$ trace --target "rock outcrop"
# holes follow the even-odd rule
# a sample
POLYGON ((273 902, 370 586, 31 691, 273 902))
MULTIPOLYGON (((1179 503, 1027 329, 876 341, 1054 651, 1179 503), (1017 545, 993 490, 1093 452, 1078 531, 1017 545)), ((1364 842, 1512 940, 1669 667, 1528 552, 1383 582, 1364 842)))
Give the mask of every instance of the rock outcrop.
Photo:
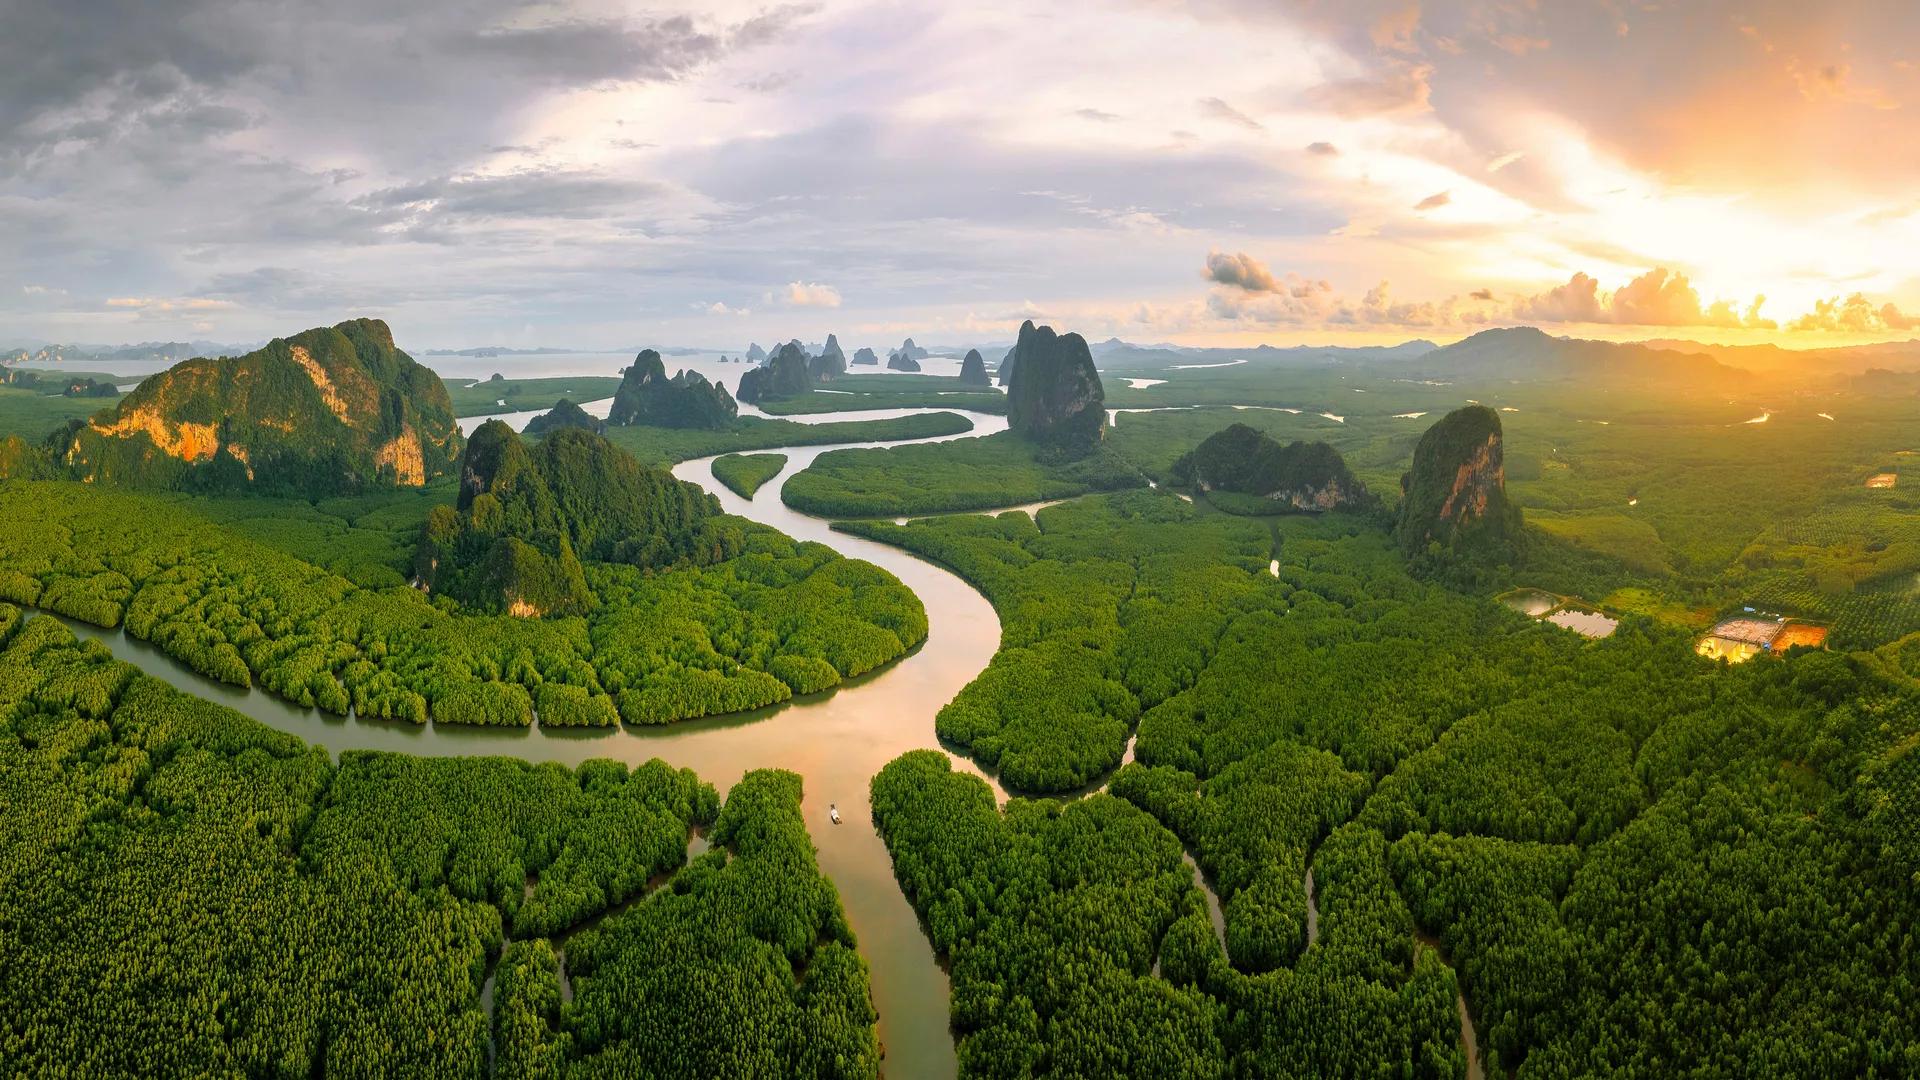
POLYGON ((739 401, 751 403, 790 397, 810 392, 813 381, 809 357, 797 343, 791 342, 781 346, 765 366, 748 371, 742 376, 738 391, 739 401))
POLYGON ((810 373, 815 382, 829 381, 846 373, 847 359, 839 344, 835 335, 829 334, 825 345, 819 355, 811 357, 809 364, 810 373))
POLYGON ((737 404, 724 387, 710 382, 698 372, 684 369, 670 379, 665 376, 663 360, 655 350, 648 349, 639 353, 634 364, 626 369, 609 413, 608 422, 615 425, 642 425, 676 428, 723 429, 737 418, 737 404))
POLYGON ((757 365, 765 363, 768 358, 768 353, 756 343, 750 343, 745 355, 746 361, 757 365))
POLYGON ((910 360, 917 361, 927 359, 931 355, 928 350, 917 345, 911 337, 907 337, 900 348, 893 352, 910 360))
POLYGON ((1002 386, 1010 386, 1018 350, 1017 346, 1010 348, 997 369, 996 376, 998 384, 1002 386))
POLYGON ((870 347, 862 347, 854 353, 850 364, 857 365, 870 365, 875 366, 879 365, 879 358, 870 347))
POLYGON ((1022 324, 1015 348, 1014 371, 1008 394, 1009 429, 1030 440, 1056 446, 1089 446, 1099 440, 1105 420, 1104 391, 1085 340, 1075 332, 1059 336, 1051 327, 1036 328, 1030 320, 1022 324))
POLYGON ((379 320, 359 319, 278 339, 245 356, 187 360, 145 380, 112 410, 77 428, 61 452, 62 463, 82 480, 201 490, 255 490, 321 495, 392 485, 419 486, 449 471, 461 453, 462 441, 447 391, 438 376, 395 347, 389 328, 379 320))
POLYGON ((474 433, 461 460, 457 505, 435 507, 425 522, 415 557, 415 574, 426 587, 478 610, 533 617, 584 613, 597 605, 584 577, 583 561, 626 563, 646 568, 715 561, 738 553, 743 536, 720 519, 718 501, 697 486, 677 480, 665 470, 643 466, 597 433, 563 426, 531 446, 501 421, 489 420, 474 433))
POLYGON ((1377 501, 1350 472, 1339 452, 1326 443, 1296 441, 1284 444, 1245 424, 1234 424, 1211 436, 1177 462, 1172 472, 1181 482, 1208 491, 1226 491, 1261 497, 1297 510, 1317 512, 1338 509, 1370 507, 1377 501))
POLYGON ((963 359, 959 379, 962 384, 974 386, 992 386, 992 381, 986 370, 983 358, 977 349, 970 349, 963 359))
POLYGON ((603 429, 603 422, 587 413, 576 403, 568 399, 560 399, 550 411, 529 421, 523 430, 524 435, 537 437, 562 428, 575 428, 597 433, 603 429))
POLYGON ((890 354, 886 367, 892 370, 907 372, 920 372, 922 368, 917 359, 910 356, 902 350, 890 354))
POLYGON ((1410 556, 1435 550, 1450 559, 1489 563, 1509 562, 1515 557, 1521 529, 1521 510, 1508 500, 1504 486, 1503 434, 1499 414, 1484 406, 1472 405, 1453 411, 1426 431, 1416 446, 1411 469, 1402 477, 1402 500, 1394 535, 1410 556))

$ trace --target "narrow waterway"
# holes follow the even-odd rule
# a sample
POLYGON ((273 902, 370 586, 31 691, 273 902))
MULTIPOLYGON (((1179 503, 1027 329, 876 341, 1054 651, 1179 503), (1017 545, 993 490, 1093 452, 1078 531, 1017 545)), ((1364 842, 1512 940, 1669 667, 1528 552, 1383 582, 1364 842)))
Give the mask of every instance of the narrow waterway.
MULTIPOLYGON (((727 510, 884 568, 913 590, 928 611, 929 639, 906 657, 828 691, 757 711, 666 725, 593 731, 360 721, 302 708, 259 690, 243 690, 208 679, 144 641, 63 618, 79 635, 104 642, 120 657, 156 677, 330 750, 373 749, 424 755, 499 755, 574 765, 591 758, 610 758, 636 765, 655 757, 693 770, 725 794, 748 770, 786 768, 804 777, 803 811, 823 870, 835 884, 870 971, 887 1076, 912 1078, 953 1076, 957 1067, 948 1014, 949 982, 899 885, 868 808, 870 779, 888 762, 911 749, 938 748, 933 715, 984 668, 1000 644, 1000 621, 985 598, 953 573, 896 548, 833 531, 828 521, 796 512, 780 502, 780 486, 824 452, 845 447, 897 444, 858 443, 778 449, 789 458, 781 475, 744 500, 712 478, 710 457, 676 465, 674 475, 702 484, 727 510), (843 825, 830 824, 828 806, 839 807, 843 825)), ((1006 417, 955 410, 914 409, 825 414, 791 418, 805 424, 931 411, 960 411, 976 424, 968 438, 1005 430, 1006 417)), ((955 756, 955 767, 984 777, 1002 802, 1006 793, 968 758, 955 756)))

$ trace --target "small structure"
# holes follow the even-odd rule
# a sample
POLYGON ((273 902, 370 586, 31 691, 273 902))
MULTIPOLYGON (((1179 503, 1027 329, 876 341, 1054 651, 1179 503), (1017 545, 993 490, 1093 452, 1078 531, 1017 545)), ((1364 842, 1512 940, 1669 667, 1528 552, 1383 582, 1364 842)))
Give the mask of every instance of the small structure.
POLYGON ((1788 621, 1778 617, 1768 618, 1743 615, 1721 620, 1698 643, 1696 652, 1705 657, 1741 663, 1763 652, 1783 652, 1792 646, 1824 647, 1828 628, 1814 624, 1788 621))
POLYGON ((1873 475, 1866 480, 1865 486, 1870 489, 1891 489, 1895 487, 1897 482, 1897 473, 1888 472, 1873 475))

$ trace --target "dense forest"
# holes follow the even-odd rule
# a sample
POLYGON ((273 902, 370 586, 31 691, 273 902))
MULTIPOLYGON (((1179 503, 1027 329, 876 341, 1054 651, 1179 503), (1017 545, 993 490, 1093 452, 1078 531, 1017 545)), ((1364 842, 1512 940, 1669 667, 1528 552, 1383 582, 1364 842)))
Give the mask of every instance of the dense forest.
POLYGON ((414 563, 415 574, 427 587, 472 609, 538 616, 584 614, 599 605, 585 578, 583 562, 608 563, 648 570, 673 566, 703 566, 736 556, 744 539, 740 528, 720 517, 714 497, 658 468, 642 465, 593 431, 566 426, 557 427, 531 446, 502 421, 488 420, 469 437, 460 464, 459 497, 454 508, 436 507, 425 521, 414 563))
POLYGON ((785 454, 728 454, 714 459, 711 467, 714 478, 742 497, 750 499, 759 488, 784 470, 788 458, 785 454))
POLYGON ((749 773, 720 807, 715 791, 686 770, 595 761, 571 770, 498 758, 433 759, 356 751, 332 765, 323 751, 150 679, 58 624, 0 603, 0 888, 0 1060, 20 1075, 484 1075, 492 1055, 497 1075, 875 1076, 878 1055, 866 969, 799 819, 800 779, 786 772, 749 773), (709 826, 707 851, 687 864, 694 827, 709 826))
POLYGON ((833 450, 819 456, 809 467, 793 476, 781 489, 782 500, 793 508, 822 516, 849 518, 929 514, 1003 507, 1139 486, 1147 482, 1137 469, 1117 456, 1097 448, 1082 456, 1062 455, 1028 443, 1009 431, 999 434, 949 443, 833 450))
POLYGON ((958 377, 915 374, 840 376, 833 381, 833 394, 808 394, 760 402, 760 409, 772 415, 798 415, 814 413, 904 408, 949 408, 1003 415, 1007 410, 1007 397, 987 385, 964 382, 958 377))
MULTIPOLYGON (((951 978, 950 1014, 963 1076, 1884 1076, 1920 1073, 1920 537, 1911 493, 1863 483, 1904 463, 1919 382, 1884 373, 1756 415, 1726 384, 1692 396, 1620 382, 1451 382, 1354 365, 1296 369, 1255 362, 1106 392, 1123 411, 1093 439, 1081 427, 1100 400, 1068 393, 1066 431, 824 453, 781 487, 786 504, 947 567, 985 594, 1000 619, 999 651, 953 700, 926 702, 942 747, 898 756, 871 780, 869 806, 896 879, 951 978), (1832 651, 1799 648, 1732 667, 1694 652, 1701 627, 1756 603, 1833 623, 1832 651), (1521 616, 1490 597, 1518 584, 1586 597, 1621 618, 1600 641, 1521 616), (1400 496, 1397 505, 1266 497, 1300 479, 1400 496), (1004 803, 947 755, 969 757, 1014 797, 1004 803)), ((805 832, 798 775, 751 771, 726 796, 665 764, 557 766, 323 751, 166 688, 14 603, 129 632, 206 674, 329 711, 420 722, 605 727, 747 710, 835 686, 926 641, 928 613, 891 574, 745 521, 652 465, 715 454, 714 477, 746 498, 787 465, 777 446, 956 434, 962 416, 814 425, 741 417, 710 431, 642 423, 596 435, 563 426, 530 443, 497 425, 470 441, 459 479, 317 499, 187 496, 60 482, 0 481, 0 832, 0 1058, 28 1072, 424 1073, 873 1076, 881 1058, 866 965, 805 832), (567 599, 533 620, 499 616, 507 592, 459 586, 510 538, 550 559, 567 599)), ((837 376, 835 390, 770 400, 786 412, 969 403, 928 376, 837 376)), ((72 408, 65 399, 0 388, 0 422, 72 408)), ((1085 343, 1073 345, 1063 380, 1081 386, 1085 343)))
MULTIPOLYGON (((925 611, 915 596, 885 571, 738 519, 723 519, 740 535, 740 554, 719 564, 651 573, 631 564, 588 562, 583 575, 598 604, 588 617, 526 619, 451 611, 401 583, 391 567, 351 580, 306 561, 305 552, 359 543, 409 562, 388 531, 342 527, 302 503, 276 500, 188 500, 66 483, 0 484, 0 517, 14 524, 0 539, 0 600, 31 604, 151 642, 201 673, 238 686, 259 685, 294 702, 335 713, 423 722, 530 724, 547 683, 574 689, 545 691, 547 698, 608 697, 567 714, 607 718, 609 705, 628 723, 654 723, 755 708, 821 689, 895 659, 927 636, 925 611), (247 514, 239 527, 228 527, 201 514, 247 514)), ((417 497, 367 515, 395 514, 416 533, 434 502, 417 497)))
POLYGON ((645 464, 666 465, 703 457, 788 447, 825 445, 850 442, 914 440, 956 436, 973 430, 973 422, 956 413, 938 412, 883 419, 811 423, 743 416, 724 430, 682 429, 641 426, 617 426, 606 429, 607 438, 645 464))
POLYGON ((1733 669, 1695 656, 1690 637, 1641 618, 1597 643, 1411 577, 1385 528, 1365 519, 1274 519, 1277 571, 1266 568, 1266 529, 1241 520, 1197 516, 1175 499, 1142 493, 1088 500, 1025 514, 857 527, 948 562, 982 586, 1002 613, 1007 638, 992 667, 941 714, 941 733, 1027 789, 1060 790, 1109 776, 1132 729, 1134 752, 1105 792, 1065 805, 1017 800, 997 811, 985 786, 922 754, 899 759, 874 784, 874 806, 903 885, 953 965, 963 1068, 969 1076, 1081 1071, 1102 1046, 1187 1073, 1459 1075, 1454 984, 1474 1011, 1487 1066, 1532 1075, 1905 1075, 1920 1064, 1920 953, 1913 950, 1916 786, 1911 757, 1920 727, 1911 681, 1834 653, 1811 652, 1733 669), (1224 942, 1213 936, 1198 889, 1175 861, 1183 848, 1195 858, 1224 907, 1224 942), (1095 658, 1084 674, 1047 651, 1095 658))

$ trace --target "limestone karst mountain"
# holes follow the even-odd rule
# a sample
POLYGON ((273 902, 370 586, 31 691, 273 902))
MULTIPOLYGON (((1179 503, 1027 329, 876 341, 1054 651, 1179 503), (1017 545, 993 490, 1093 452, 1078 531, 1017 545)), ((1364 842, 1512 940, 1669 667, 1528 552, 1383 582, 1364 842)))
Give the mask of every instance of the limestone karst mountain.
POLYGON ((1377 501, 1354 476, 1337 450, 1324 442, 1296 441, 1284 444, 1245 424, 1234 424, 1214 434, 1176 462, 1173 474, 1184 482, 1207 491, 1230 491, 1272 500, 1298 510, 1315 511, 1371 506, 1377 501))
POLYGON ((1498 413, 1482 405, 1470 405, 1449 413, 1425 432, 1415 448, 1411 470, 1402 477, 1402 499, 1395 534, 1403 549, 1413 555, 1434 547, 1447 556, 1485 562, 1510 561, 1516 554, 1521 528, 1520 507, 1508 500, 1504 485, 1503 431, 1498 413))
POLYGON ((397 348, 384 321, 359 319, 299 333, 238 357, 187 360, 146 379, 112 409, 75 428, 59 453, 60 462, 83 480, 172 488, 277 490, 319 495, 386 485, 419 486, 451 470, 463 443, 441 378, 397 348))
POLYGON ((1020 329, 1013 360, 1014 370, 1008 392, 1009 428, 1032 441, 1058 445, 1089 445, 1099 439, 1105 420, 1103 387, 1084 339, 1077 333, 1058 334, 1050 327, 1036 327, 1029 319, 1020 329))
POLYGON ((963 359, 959 380, 964 384, 978 386, 992 386, 992 380, 986 370, 983 358, 977 349, 970 349, 963 359))
POLYGON ((765 366, 748 371, 742 376, 738 391, 739 401, 750 403, 799 395, 811 391, 813 380, 809 357, 797 343, 791 342, 781 346, 765 366))
POLYGON ((609 413, 608 422, 617 425, 641 424, 661 427, 717 429, 725 427, 735 419, 738 411, 736 402, 723 386, 710 382, 696 371, 683 370, 670 379, 666 377, 662 359, 655 350, 647 349, 639 353, 634 364, 626 369, 609 413))

